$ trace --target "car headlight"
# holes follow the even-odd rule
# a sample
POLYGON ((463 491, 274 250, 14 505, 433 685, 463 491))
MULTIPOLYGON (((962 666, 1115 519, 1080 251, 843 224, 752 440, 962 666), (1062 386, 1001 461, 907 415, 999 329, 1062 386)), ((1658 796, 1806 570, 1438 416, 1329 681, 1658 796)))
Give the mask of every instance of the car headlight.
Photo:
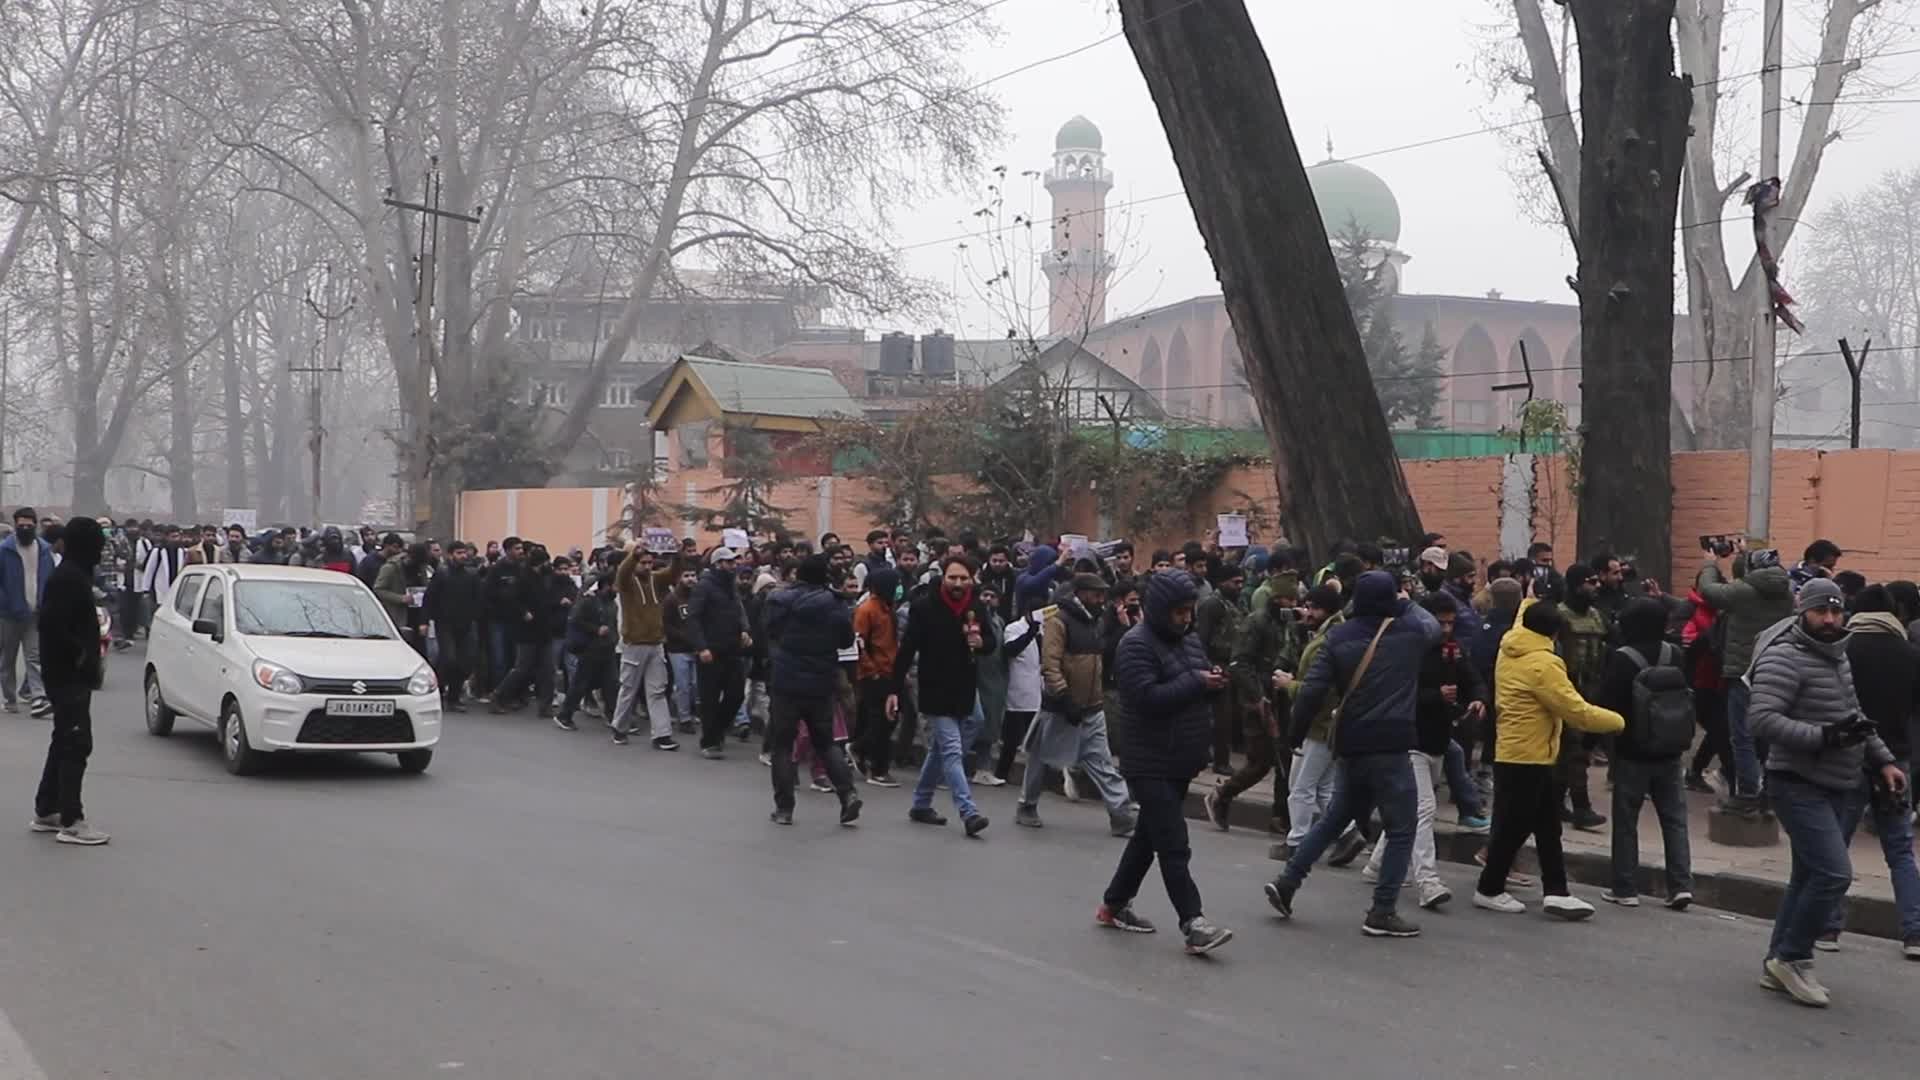
POLYGON ((407 684, 408 694, 417 696, 429 694, 435 692, 438 687, 437 679, 431 668, 423 666, 411 676, 407 684))
POLYGON ((304 692, 304 682, 300 676, 285 668, 262 660, 257 660, 253 666, 253 676, 258 685, 273 692, 288 695, 296 695, 304 692))

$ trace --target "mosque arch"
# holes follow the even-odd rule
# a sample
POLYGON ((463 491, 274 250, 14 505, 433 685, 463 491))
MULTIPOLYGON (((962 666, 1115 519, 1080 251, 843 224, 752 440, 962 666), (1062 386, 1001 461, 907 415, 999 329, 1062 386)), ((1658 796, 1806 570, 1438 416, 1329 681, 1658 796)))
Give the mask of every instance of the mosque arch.
POLYGON ((1195 385, 1197 381, 1187 337, 1183 328, 1178 328, 1175 332, 1168 349, 1166 367, 1166 394, 1165 399, 1169 413, 1177 417, 1187 417, 1192 414, 1196 393, 1195 385))
POLYGON ((1257 426, 1257 410, 1246 374, 1244 358, 1241 353, 1234 332, 1230 330, 1223 336, 1221 348, 1223 381, 1226 385, 1222 390, 1225 406, 1225 415, 1228 425, 1235 428, 1251 428, 1257 426))
POLYGON ((1164 403, 1164 377, 1161 348, 1156 338, 1149 338, 1143 350, 1139 377, 1137 381, 1146 390, 1164 403))
POLYGON ((1498 426, 1493 415, 1491 386, 1504 380, 1500 375, 1500 358, 1491 337, 1482 325, 1475 323, 1463 332, 1450 351, 1450 368, 1451 412, 1448 422, 1456 430, 1488 430, 1498 426))

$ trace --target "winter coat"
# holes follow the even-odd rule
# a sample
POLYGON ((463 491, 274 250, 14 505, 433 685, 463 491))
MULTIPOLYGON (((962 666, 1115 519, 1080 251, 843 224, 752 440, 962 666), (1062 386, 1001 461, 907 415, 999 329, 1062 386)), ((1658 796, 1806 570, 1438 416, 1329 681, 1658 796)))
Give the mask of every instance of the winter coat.
POLYGON ((620 641, 632 645, 659 645, 665 640, 664 603, 670 599, 670 591, 679 572, 678 560, 668 560, 667 565, 647 573, 640 570, 641 549, 635 547, 620 563, 616 571, 615 586, 620 599, 620 641))
POLYGON ((985 605, 970 591, 958 615, 949 605, 939 588, 912 602, 893 672, 894 694, 904 694, 908 674, 918 658, 920 662, 916 701, 922 716, 970 717, 977 699, 977 656, 999 646, 985 605), (964 630, 969 620, 981 629, 981 645, 977 651, 968 646, 964 630))
POLYGON ((93 593, 93 579, 99 551, 82 558, 69 558, 41 579, 45 586, 36 615, 43 683, 49 692, 73 689, 98 690, 102 685, 104 662, 100 647, 100 633, 93 593))
POLYGON ((1905 627, 1891 613, 1858 613, 1849 620, 1848 659, 1853 675, 1855 692, 1863 712, 1876 726, 1882 740, 1896 760, 1912 761, 1911 721, 1920 702, 1920 648, 1908 640, 1905 627))
MULTIPOLYGON (((1617 626, 1622 646, 1608 654, 1594 703, 1628 718, 1632 715, 1635 683, 1642 669, 1626 652, 1630 650, 1641 658, 1649 669, 1658 665, 1666 642, 1664 636, 1666 616, 1664 606, 1656 601, 1643 598, 1631 601, 1623 610, 1617 626)), ((1631 729, 1624 729, 1615 741, 1615 750, 1622 757, 1640 761, 1674 761, 1680 754, 1652 755, 1634 741, 1631 729)), ((1684 654, 1676 649, 1671 652, 1685 674, 1684 654)))
POLYGON ((664 648, 667 653, 692 653, 697 651, 687 630, 690 619, 690 596, 681 594, 677 589, 667 596, 663 604, 663 614, 664 648))
POLYGON ((1495 683, 1495 669, 1500 653, 1501 642, 1517 621, 1517 610, 1508 610, 1495 606, 1490 606, 1483 617, 1480 629, 1476 634, 1469 649, 1469 656, 1481 685, 1488 688, 1490 696, 1495 683))
POLYGON ((565 639, 567 651, 576 655, 601 658, 610 658, 619 639, 619 628, 615 612, 614 594, 594 590, 576 600, 567 621, 565 639))
POLYGON ((1233 601, 1218 592, 1201 600, 1197 605, 1194 625, 1211 661, 1224 669, 1230 662, 1245 616, 1233 601))
POLYGON ((1244 621, 1230 657, 1228 668, 1235 682, 1242 703, 1251 708, 1268 695, 1273 673, 1278 669, 1293 673, 1297 668, 1302 642, 1300 624, 1296 609, 1277 609, 1269 605, 1258 608, 1244 621))
POLYGON ((380 567, 372 590, 397 628, 404 628, 424 622, 424 612, 409 606, 408 588, 410 584, 402 560, 396 559, 384 562, 380 567))
POLYGON ((1339 712, 1328 743, 1338 756, 1409 752, 1415 745, 1415 709, 1422 659, 1443 633, 1436 619, 1424 609, 1398 598, 1394 578, 1381 570, 1364 573, 1355 584, 1352 616, 1330 632, 1293 700, 1293 727, 1304 732, 1327 699, 1340 698, 1339 712), (1395 620, 1379 638, 1374 657, 1357 685, 1349 685, 1377 633, 1387 618, 1395 620))
POLYGON ((359 559, 355 569, 355 575, 371 588, 377 580, 380 569, 388 561, 382 552, 376 550, 367 553, 359 559))
POLYGON ((1416 709, 1416 748, 1425 754, 1436 756, 1445 754, 1455 727, 1464 716, 1469 705, 1476 701, 1484 703, 1488 695, 1465 651, 1463 644, 1457 638, 1445 638, 1431 647, 1421 661, 1416 709), (1455 686, 1455 701, 1445 701, 1441 687, 1455 686))
POLYGON ((1855 692, 1849 655, 1851 632, 1834 642, 1822 642, 1810 636, 1797 616, 1778 632, 1764 631, 1747 678, 1751 688, 1748 718, 1752 735, 1768 745, 1766 768, 1830 790, 1847 791, 1863 785, 1866 764, 1877 767, 1894 761, 1891 751, 1877 734, 1855 745, 1828 747, 1824 741, 1824 729, 1863 712, 1855 692))
POLYGON ((501 621, 508 627, 514 641, 519 644, 542 644, 551 640, 552 624, 548 609, 549 595, 547 580, 551 572, 539 572, 525 567, 514 581, 510 597, 511 615, 501 621))
POLYGON ((488 620, 493 623, 510 626, 519 622, 522 612, 516 597, 517 586, 520 579, 530 574, 527 566, 521 561, 503 557, 484 571, 483 593, 488 620))
POLYGON ((1721 670, 1724 677, 1733 678, 1743 675, 1750 665, 1756 639, 1760 632, 1793 614, 1794 599, 1788 572, 1777 566, 1754 571, 1731 583, 1724 581, 1716 566, 1708 565, 1699 575, 1695 589, 1727 624, 1721 670))
POLYGON ((1554 641, 1517 623, 1503 638, 1496 673, 1494 696, 1496 713, 1496 762, 1506 764, 1554 765, 1565 727, 1602 735, 1622 731, 1626 723, 1622 714, 1588 703, 1574 687, 1567 674, 1565 663, 1554 651, 1554 641))
POLYGON ((1204 677, 1213 667, 1195 633, 1175 630, 1169 616, 1174 607, 1195 602, 1196 595, 1191 576, 1180 571, 1163 571, 1144 578, 1141 622, 1127 631, 1116 650, 1115 669, 1116 685, 1128 719, 1113 735, 1121 772, 1128 777, 1152 777, 1183 781, 1198 775, 1211 759, 1212 697, 1204 677))
POLYGON ((1029 569, 1018 576, 1014 589, 1015 598, 1014 613, 1020 615, 1048 604, 1057 584, 1072 576, 1071 561, 1060 560, 1056 549, 1046 545, 1037 545, 1029 554, 1029 569))
POLYGON ((1564 627, 1556 642, 1570 679, 1583 696, 1592 701, 1597 700, 1609 650, 1608 646, 1611 628, 1607 615, 1597 606, 1590 606, 1584 611, 1576 611, 1571 605, 1563 604, 1564 627))
MULTIPOLYGON (((1456 580, 1449 580, 1441 586, 1441 591, 1452 597, 1457 605, 1453 636, 1462 646, 1470 662, 1477 662, 1484 622, 1483 617, 1474 605, 1474 593, 1456 580)), ((1497 638, 1491 645, 1490 652, 1497 653, 1497 638)), ((1482 681, 1483 686, 1490 686, 1490 678, 1482 681)))
POLYGON ((688 616, 683 629, 693 651, 711 650, 717 656, 736 656, 744 650, 740 638, 748 629, 747 613, 739 595, 736 575, 725 569, 715 567, 707 570, 694 585, 688 601, 688 616))
POLYGON ((1104 635, 1099 614, 1088 610, 1077 596, 1068 594, 1046 616, 1042 633, 1040 666, 1045 689, 1043 700, 1047 709, 1074 721, 1103 708, 1104 696, 1102 675, 1104 635))
POLYGON ((428 582, 426 598, 426 609, 430 618, 442 629, 457 633, 475 625, 483 612, 482 581, 477 571, 448 564, 428 582))
POLYGON ((999 598, 996 611, 1003 623, 1012 621, 1014 614, 1016 581, 1018 572, 1010 564, 1006 569, 997 571, 990 566, 983 567, 978 576, 978 587, 982 592, 992 588, 999 598))
MULTIPOLYGON (((1323 744, 1327 742, 1331 728, 1332 714, 1336 701, 1330 694, 1321 704, 1317 711, 1302 723, 1288 703, 1289 729, 1289 745, 1296 748, 1309 740, 1323 744)), ((1344 621, 1344 615, 1336 611, 1308 640, 1302 650, 1295 672, 1296 676, 1303 678, 1305 673, 1311 669, 1326 646, 1328 635, 1344 621)), ((1299 693, 1302 683, 1296 682, 1289 694, 1288 702, 1299 693)))
POLYGON ((34 539, 36 567, 35 593, 32 604, 28 603, 23 556, 19 548, 17 536, 10 535, 0 541, 0 618, 23 622, 42 606, 48 584, 56 568, 51 547, 44 539, 34 539))
POLYGON ((853 644, 854 634, 851 618, 844 602, 836 593, 820 585, 797 584, 768 591, 764 601, 764 627, 770 651, 771 665, 769 691, 786 696, 823 699, 835 694, 839 670, 838 653, 853 644))
POLYGON ((1718 692, 1724 689, 1726 677, 1721 672, 1722 658, 1714 651, 1715 625, 1719 616, 1696 589, 1690 596, 1692 611, 1682 631, 1681 643, 1688 657, 1688 672, 1691 684, 1696 691, 1718 692))
MULTIPOLYGON (((898 650, 898 637, 891 603, 869 592, 856 607, 852 615, 853 629, 863 644, 856 673, 858 680, 890 679, 898 650)), ((873 572, 869 572, 869 581, 873 580, 873 572)))

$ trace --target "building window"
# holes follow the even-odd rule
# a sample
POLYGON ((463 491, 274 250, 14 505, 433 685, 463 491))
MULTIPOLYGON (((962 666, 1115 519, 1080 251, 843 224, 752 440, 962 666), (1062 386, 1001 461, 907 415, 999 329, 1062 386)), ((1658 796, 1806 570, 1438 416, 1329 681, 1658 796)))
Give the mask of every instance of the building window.
POLYGON ((605 386, 602 397, 601 404, 608 407, 630 407, 639 404, 638 385, 632 382, 612 381, 605 386))
POLYGON ((1453 420, 1456 428, 1465 430, 1484 429, 1491 425, 1491 403, 1484 400, 1458 400, 1453 405, 1453 420))
POLYGON ((537 406, 546 406, 561 407, 565 406, 567 397, 565 384, 555 382, 534 382, 531 387, 531 403, 537 406))
POLYGON ((623 448, 609 448, 606 452, 609 469, 622 470, 630 469, 633 464, 633 456, 630 450, 623 448))

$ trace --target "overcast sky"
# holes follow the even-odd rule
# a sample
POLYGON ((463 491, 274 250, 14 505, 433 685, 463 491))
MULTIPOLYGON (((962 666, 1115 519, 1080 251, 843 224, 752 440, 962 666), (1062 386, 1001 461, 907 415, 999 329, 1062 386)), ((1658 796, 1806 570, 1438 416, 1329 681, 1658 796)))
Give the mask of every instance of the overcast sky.
MULTIPOLYGON (((1515 101, 1493 105, 1473 69, 1481 36, 1511 5, 1493 0, 1359 0, 1314 4, 1283 0, 1251 0, 1250 7, 1308 164, 1321 160, 1329 133, 1339 157, 1355 159, 1384 178, 1399 199, 1403 221, 1401 246, 1413 259, 1404 276, 1406 291, 1479 295, 1496 288, 1510 298, 1572 301, 1563 279, 1574 269, 1571 250, 1558 229, 1527 221, 1506 170, 1513 157, 1497 135, 1481 134, 1425 148, 1377 152, 1516 119, 1515 101)), ((1108 166, 1116 176, 1110 206, 1178 191, 1181 185, 1156 113, 1124 37, 994 84, 1008 110, 1010 140, 995 158, 1010 168, 1009 215, 1029 209, 1028 183, 1018 173, 1048 168, 1058 126, 1082 112, 1102 128, 1108 166)), ((1185 200, 1173 197, 1110 214, 1109 235, 1128 232, 1132 248, 1119 257, 1132 267, 1115 283, 1109 317, 1218 290, 1209 261, 1185 200)), ((984 271, 977 196, 930 202, 921 212, 899 218, 896 236, 914 272, 955 287, 957 302, 937 323, 964 336, 1003 336, 1008 320, 991 312, 964 278, 984 271), (975 233, 970 255, 945 239, 975 233)), ((1108 0, 1008 0, 996 9, 1006 35, 973 58, 974 70, 984 79, 1089 43, 1120 29, 1108 0)), ((1920 146, 1900 133, 1920 129, 1920 105, 1852 108, 1848 137, 1830 148, 1815 196, 1815 214, 1823 199, 1861 187, 1885 170, 1920 164, 1920 146)), ((1729 20, 1727 75, 1758 68, 1757 18, 1729 20)), ((1881 71, 1888 81, 1920 77, 1920 54, 1884 60, 1881 71)), ((1809 57, 1817 27, 1790 27, 1787 59, 1809 57)), ((1731 257, 1744 260, 1752 249, 1743 224, 1727 232, 1731 257)), ((1892 48, 1920 48, 1920 35, 1909 27, 1892 48)), ((1790 156, 1797 112, 1789 109, 1784 143, 1790 156)), ((1787 93, 1792 94, 1808 73, 1788 71, 1787 93)), ((1045 191, 1032 187, 1040 216, 1048 213, 1045 191)), ((1757 94, 1757 79, 1742 79, 1747 95, 1757 94)), ((1740 121, 1751 126, 1758 109, 1749 107, 1740 121)))

